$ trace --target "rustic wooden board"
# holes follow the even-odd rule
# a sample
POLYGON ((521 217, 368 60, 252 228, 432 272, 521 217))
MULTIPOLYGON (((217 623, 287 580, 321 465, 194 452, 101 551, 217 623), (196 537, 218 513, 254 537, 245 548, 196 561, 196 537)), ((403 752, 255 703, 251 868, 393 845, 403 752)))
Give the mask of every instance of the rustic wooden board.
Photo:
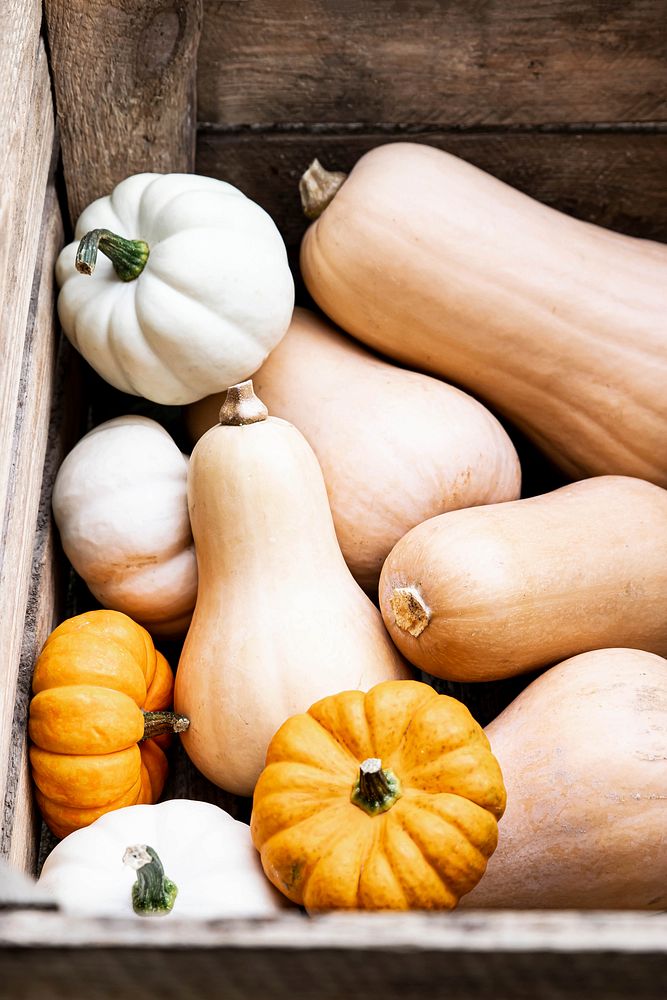
POLYGON ((318 0, 206 0, 198 79, 198 119, 231 125, 279 122, 386 122, 460 124, 650 121, 667 119, 667 92, 665 88, 665 0, 597 0, 475 0, 318 0))
POLYGON ((11 489, 5 512, 5 543, 0 581, 6 610, 11 610, 11 636, 2 637, 10 670, 5 680, 3 714, 6 727, 0 761, 0 852, 21 870, 34 870, 37 837, 27 759, 26 727, 32 672, 36 655, 54 625, 54 610, 58 600, 50 514, 51 476, 43 474, 54 466, 58 452, 52 435, 48 435, 49 415, 54 395, 57 332, 55 322, 53 265, 63 239, 61 215, 52 182, 47 189, 40 235, 40 248, 24 345, 24 361, 16 415, 11 489))
POLYGON ((142 4, 114 0, 45 0, 48 34, 70 216, 74 222, 87 203, 109 192, 125 176, 144 171, 187 171, 192 169, 194 132, 196 55, 201 25, 201 0, 143 0, 142 4))
POLYGON ((667 916, 642 914, 510 913, 377 915, 339 914, 310 919, 293 913, 271 921, 233 921, 202 924, 150 919, 141 925, 112 921, 67 920, 53 913, 19 912, 6 916, 0 913, 0 977, 12 997, 30 1000, 52 995, 101 1000, 108 998, 203 998, 224 996, 226 1000, 342 1000, 368 1000, 369 995, 406 1000, 429 998, 509 1000, 624 1000, 629 996, 650 1000, 663 1000, 667 963, 667 916))
POLYGON ((3 158, 0 173, 0 201, 4 239, 0 240, 0 355, 2 359, 0 382, 0 643, 2 650, 0 676, 0 855, 9 856, 18 868, 30 869, 34 865, 35 833, 25 755, 26 706, 35 643, 43 640, 53 594, 47 585, 38 600, 30 591, 33 568, 49 556, 33 552, 51 401, 55 350, 53 267, 56 254, 62 244, 62 224, 52 182, 47 188, 54 148, 54 129, 50 82, 45 50, 40 38, 41 4, 11 3, 3 9, 3 30, 0 34, 0 154, 3 158), (28 600, 33 601, 29 629, 23 636, 28 600))

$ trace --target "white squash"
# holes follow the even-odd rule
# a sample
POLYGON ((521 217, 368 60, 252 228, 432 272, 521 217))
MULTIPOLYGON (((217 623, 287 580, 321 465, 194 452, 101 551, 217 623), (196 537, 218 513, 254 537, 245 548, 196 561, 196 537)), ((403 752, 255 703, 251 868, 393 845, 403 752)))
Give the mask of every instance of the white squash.
POLYGON ((106 814, 89 826, 76 831, 60 842, 46 859, 38 885, 52 895, 66 914, 87 917, 99 916, 146 919, 133 909, 133 886, 141 875, 144 883, 157 874, 154 863, 136 871, 138 848, 149 847, 157 854, 167 880, 175 885, 177 890, 171 909, 165 907, 164 913, 171 912, 175 918, 212 919, 231 917, 270 916, 283 909, 283 899, 264 876, 259 858, 252 845, 249 828, 213 804, 177 798, 154 805, 129 806, 106 814))
POLYGON ((126 415, 105 422, 88 433, 66 457, 56 477, 52 505, 65 554, 103 607, 123 612, 146 627, 152 635, 167 637, 185 634, 190 620, 197 595, 197 565, 190 528, 186 492, 188 460, 159 423, 143 416, 126 415))
POLYGON ((293 308, 294 286, 282 237, 268 214, 229 183, 198 175, 145 173, 126 178, 109 196, 98 199, 85 209, 77 223, 74 242, 63 249, 55 268, 60 290, 57 309, 65 334, 97 372, 117 389, 165 404, 187 404, 252 375, 286 332, 293 308), (79 272, 76 265, 79 240, 91 233, 79 255, 79 272), (101 252, 111 256, 97 258, 98 244, 101 252))

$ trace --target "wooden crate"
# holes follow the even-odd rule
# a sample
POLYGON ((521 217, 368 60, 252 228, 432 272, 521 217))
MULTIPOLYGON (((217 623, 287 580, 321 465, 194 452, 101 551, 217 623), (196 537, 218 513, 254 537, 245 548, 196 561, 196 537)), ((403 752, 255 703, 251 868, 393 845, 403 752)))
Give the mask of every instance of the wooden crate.
MULTIPOLYGON (((0 995, 11 997, 96 997, 356 998, 380 991, 384 997, 605 998, 664 997, 667 991, 667 914, 636 913, 465 912, 435 915, 333 915, 310 919, 296 912, 272 921, 183 924, 176 919, 143 925, 69 920, 50 908, 18 874, 36 872, 41 851, 49 846, 33 810, 26 760, 26 721, 33 659, 54 623, 91 600, 68 572, 50 523, 50 492, 61 457, 87 426, 142 404, 103 385, 59 338, 55 316, 54 259, 81 208, 129 173, 144 170, 196 170, 234 182, 272 214, 285 237, 293 267, 304 228, 297 195, 297 177, 315 154, 332 169, 348 169, 362 153, 376 144, 408 138, 448 149, 559 209, 627 233, 667 239, 667 122, 665 0, 516 0, 364 0, 104 0, 17 0, 6 0, 0 13, 0 210, 1 216, 0 529, 0 856, 12 866, 0 869, 0 995)), ((229 798, 196 773, 180 754, 167 792, 204 798, 247 816, 248 804, 229 798)), ((452 686, 484 723, 512 698, 523 681, 500 685, 452 686)), ((533 486, 544 485, 556 474, 543 462, 533 486)))

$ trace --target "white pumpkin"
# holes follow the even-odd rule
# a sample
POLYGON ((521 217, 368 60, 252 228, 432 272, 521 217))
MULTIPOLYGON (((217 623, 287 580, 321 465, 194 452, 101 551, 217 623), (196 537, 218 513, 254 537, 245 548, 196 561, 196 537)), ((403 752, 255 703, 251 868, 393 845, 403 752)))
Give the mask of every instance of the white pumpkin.
POLYGON ((282 238, 269 215, 230 183, 195 175, 145 173, 126 178, 109 196, 98 199, 85 209, 77 223, 74 242, 63 249, 55 268, 60 290, 57 310, 66 335, 96 371, 117 389, 164 404, 186 404, 251 376, 286 332, 293 308, 294 286, 282 238), (82 253, 79 273, 76 263, 79 240, 95 230, 82 253), (98 248, 115 259, 119 272, 105 255, 96 257, 98 248))
POLYGON ((56 477, 52 505, 65 554, 103 607, 123 612, 146 627, 152 635, 167 637, 182 635, 187 630, 197 595, 197 566, 190 526, 186 494, 188 460, 159 423, 144 416, 124 415, 101 424, 83 437, 66 457, 56 477))
MULTIPOLYGON (((122 808, 106 814, 90 825, 69 835, 58 844, 45 861, 38 886, 49 893, 66 913, 76 916, 91 917, 95 916, 146 919, 146 914, 137 913, 133 906, 133 887, 136 881, 143 888, 151 877, 159 884, 160 873, 153 861, 139 869, 143 849, 149 847, 159 857, 166 880, 176 886, 177 893, 168 893, 164 913, 172 912, 174 918, 211 919, 230 917, 272 916, 283 909, 284 900, 264 876, 259 858, 252 845, 249 828, 213 804, 176 798, 154 805, 139 805, 122 808)), ((147 902, 138 894, 137 903, 139 909, 147 902)), ((148 914, 159 912, 150 908, 148 914)))

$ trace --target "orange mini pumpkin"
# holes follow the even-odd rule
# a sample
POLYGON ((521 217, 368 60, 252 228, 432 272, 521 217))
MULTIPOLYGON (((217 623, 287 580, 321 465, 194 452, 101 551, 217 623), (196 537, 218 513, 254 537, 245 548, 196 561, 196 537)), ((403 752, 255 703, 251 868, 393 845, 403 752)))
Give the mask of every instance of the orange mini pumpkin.
POLYGON ((102 814, 124 806, 155 802, 161 793, 167 774, 167 759, 153 737, 187 728, 187 720, 162 710, 172 703, 173 675, 165 657, 155 649, 149 633, 122 612, 98 610, 67 619, 51 633, 37 661, 33 679, 34 696, 30 705, 29 734, 32 741, 30 757, 37 802, 48 826, 59 838, 91 823, 102 814))
POLYGON ((387 680, 367 692, 348 691, 320 700, 305 714, 293 716, 277 731, 268 748, 266 764, 255 789, 251 833, 267 878, 291 900, 310 909, 450 909, 479 882, 497 843, 497 822, 505 808, 505 792, 501 772, 484 733, 464 705, 420 682, 387 680))

